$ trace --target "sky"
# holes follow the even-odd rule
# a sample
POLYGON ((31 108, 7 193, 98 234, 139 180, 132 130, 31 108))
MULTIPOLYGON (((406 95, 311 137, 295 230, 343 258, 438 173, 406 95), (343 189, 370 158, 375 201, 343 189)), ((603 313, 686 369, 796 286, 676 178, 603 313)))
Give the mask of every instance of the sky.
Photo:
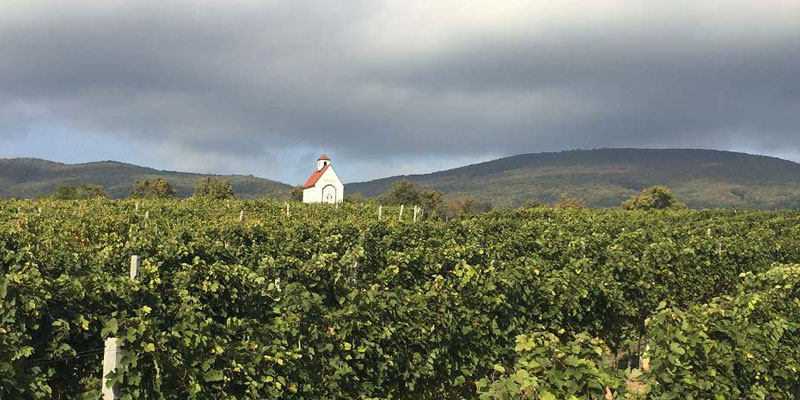
POLYGON ((66 163, 115 160, 163 169, 205 173, 243 173, 300 185, 313 170, 317 156, 326 151, 345 183, 393 175, 429 172, 521 153, 614 147, 722 149, 769 155, 800 161, 800 0, 558 0, 458 0, 223 0, 93 0, 53 1, 0 1, 0 157, 38 157, 66 163))

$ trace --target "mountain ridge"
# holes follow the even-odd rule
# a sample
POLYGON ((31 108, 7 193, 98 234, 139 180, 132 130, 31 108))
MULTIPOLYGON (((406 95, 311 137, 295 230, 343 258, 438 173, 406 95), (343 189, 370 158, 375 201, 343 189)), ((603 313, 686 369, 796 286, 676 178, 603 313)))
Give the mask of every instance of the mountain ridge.
POLYGON ((359 192, 367 196, 375 196, 389 189, 392 183, 400 179, 408 179, 423 188, 431 188, 445 192, 452 196, 471 195, 500 207, 515 207, 527 200, 553 202, 563 195, 582 198, 592 207, 616 207, 627 198, 646 187, 661 184, 671 187, 681 199, 693 208, 754 208, 759 209, 800 208, 800 164, 775 157, 719 150, 691 149, 650 149, 618 148, 522 154, 426 174, 401 175, 348 184, 346 189, 350 194, 359 192))
MULTIPOLYGON (((361 193, 369 197, 375 197, 387 191, 396 180, 408 179, 422 188, 432 188, 446 193, 447 197, 472 196, 502 208, 516 207, 529 199, 552 203, 564 195, 584 199, 590 207, 616 207, 627 198, 648 186, 665 185, 673 189, 679 199, 694 208, 746 208, 759 209, 800 208, 800 163, 775 157, 719 150, 691 149, 663 149, 607 148, 603 149, 521 154, 425 174, 399 175, 346 184, 345 195, 361 193)), ((287 198, 292 187, 288 184, 249 175, 214 175, 162 170, 111 160, 74 164, 25 157, 0 160, 0 197, 35 197, 52 193, 61 184, 101 184, 112 199, 127 197, 135 180, 161 177, 169 180, 176 188, 180 197, 190 196, 197 182, 207 176, 230 178, 237 196, 244 198, 287 198)))
POLYGON ((207 176, 224 177, 231 181, 237 196, 244 198, 266 197, 285 198, 291 190, 291 186, 280 182, 248 175, 231 175, 203 174, 163 170, 110 160, 71 164, 29 157, 0 159, 0 197, 23 197, 30 198, 53 193, 59 185, 82 184, 96 184, 103 185, 106 192, 111 198, 123 198, 128 196, 135 180, 165 178, 175 187, 179 197, 186 197, 192 194, 194 187, 207 176))

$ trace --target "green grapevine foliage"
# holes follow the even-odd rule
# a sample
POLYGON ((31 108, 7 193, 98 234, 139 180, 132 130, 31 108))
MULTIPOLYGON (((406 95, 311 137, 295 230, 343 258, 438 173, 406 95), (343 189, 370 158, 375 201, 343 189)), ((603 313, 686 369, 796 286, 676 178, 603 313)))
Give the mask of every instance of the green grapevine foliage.
POLYGON ((574 340, 564 343, 554 333, 538 332, 531 335, 517 335, 515 350, 519 355, 513 371, 507 371, 503 366, 495 365, 495 372, 500 372, 500 377, 490 381, 487 377, 478 382, 481 399, 537 399, 550 400, 558 398, 572 399, 589 398, 600 399, 624 393, 625 389, 622 378, 612 369, 609 349, 603 342, 584 333, 576 334, 574 340))
POLYGON ((716 298, 707 304, 692 306, 687 310, 665 309, 654 316, 651 328, 653 365, 651 375, 654 380, 652 398, 657 399, 795 399, 800 393, 800 265, 775 267, 761 274, 743 273, 745 281, 735 294, 716 298))
MULTIPOLYGON (((338 207, 282 203, 194 198, 185 200, 0 201, 0 399, 99 398, 104 338, 116 336, 122 344, 122 365, 111 377, 126 399, 377 399, 443 399, 480 398, 493 383, 514 382, 534 394, 548 392, 557 398, 595 398, 609 390, 617 397, 627 396, 618 374, 605 360, 641 351, 650 336, 653 372, 642 377, 654 397, 668 398, 678 388, 693 388, 681 371, 658 364, 657 358, 672 356, 660 343, 686 321, 699 321, 708 306, 732 308, 758 294, 754 315, 731 316, 729 331, 746 323, 770 324, 767 329, 719 346, 750 342, 751 364, 740 368, 758 375, 751 383, 735 370, 729 387, 771 396, 791 389, 792 348, 787 333, 767 344, 767 336, 794 330, 793 294, 750 289, 775 264, 800 263, 800 214, 789 212, 698 211, 620 211, 531 209, 493 212, 444 222, 398 215, 398 208, 384 207, 381 221, 375 206, 349 203, 338 207), (575 356, 555 370, 531 365, 531 360, 560 360, 559 354, 575 356), (141 258, 140 276, 134 282, 127 276, 131 254, 141 258), (592 376, 603 388, 575 383, 579 376, 592 376), (521 369, 537 381, 512 381, 521 369), (681 380, 681 387, 664 380, 665 373, 681 380), (519 348, 518 336, 533 344, 519 348)), ((693 353, 680 363, 702 363, 693 353)))

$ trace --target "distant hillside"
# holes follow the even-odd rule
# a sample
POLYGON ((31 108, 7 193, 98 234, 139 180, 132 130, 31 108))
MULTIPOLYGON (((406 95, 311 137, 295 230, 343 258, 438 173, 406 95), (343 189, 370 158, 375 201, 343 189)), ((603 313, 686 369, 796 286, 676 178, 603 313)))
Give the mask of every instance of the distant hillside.
POLYGON ((515 207, 532 198, 546 202, 556 202, 562 194, 584 199, 590 207, 617 207, 625 199, 646 187, 661 184, 672 188, 681 201, 693 208, 753 208, 757 209, 800 208, 800 164, 776 158, 724 151, 698 150, 602 149, 519 155, 434 173, 421 175, 399 176, 345 185, 348 194, 359 192, 367 196, 375 196, 387 191, 396 180, 405 178, 417 183, 420 187, 433 188, 445 192, 450 196, 473 195, 480 199, 490 201, 497 207, 515 207))
MULTIPOLYGON (((151 179, 161 177, 167 179, 176 189, 180 197, 190 196, 197 183, 208 175, 157 170, 124 163, 110 161, 94 162, 82 164, 66 164, 31 158, 16 158, 12 159, 0 159, 0 197, 22 197, 31 198, 41 195, 47 195, 55 191, 59 185, 88 184, 102 185, 109 196, 115 198, 128 197, 134 180, 151 179)), ((242 198, 265 197, 285 197, 292 187, 282 183, 252 176, 230 175, 232 176, 221 176, 230 180, 237 196, 242 198)))

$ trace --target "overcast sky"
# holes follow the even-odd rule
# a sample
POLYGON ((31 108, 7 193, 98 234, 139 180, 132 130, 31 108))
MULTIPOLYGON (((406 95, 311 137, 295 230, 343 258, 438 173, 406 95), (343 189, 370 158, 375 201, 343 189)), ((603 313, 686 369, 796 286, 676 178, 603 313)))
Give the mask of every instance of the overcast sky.
POLYGON ((800 0, 541 1, 381 0, 203 1, 126 0, 0 1, 0 157, 35 156, 68 163, 110 159, 181 171, 252 174, 299 185, 309 175, 320 152, 328 152, 344 181, 350 182, 404 173, 426 172, 519 153, 607 147, 714 148, 773 155, 800 162, 800 0))

